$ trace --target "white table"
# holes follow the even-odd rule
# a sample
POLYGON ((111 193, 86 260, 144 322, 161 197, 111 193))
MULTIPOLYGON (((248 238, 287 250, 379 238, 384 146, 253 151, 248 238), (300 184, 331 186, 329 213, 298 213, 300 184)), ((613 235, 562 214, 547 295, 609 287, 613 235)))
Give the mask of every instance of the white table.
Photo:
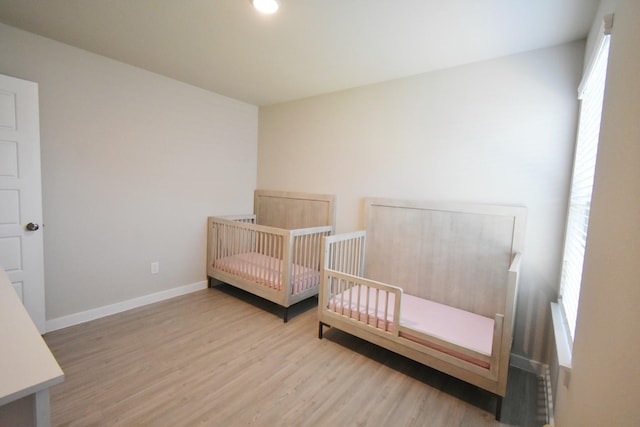
POLYGON ((63 372, 30 318, 14 290, 5 271, 0 266, 0 425, 9 420, 31 418, 30 424, 39 427, 45 427, 50 425, 49 387, 62 382, 64 378, 63 372), (24 405, 14 405, 21 399, 28 398, 33 395, 31 407, 33 408, 30 414, 18 414, 12 413, 19 410, 23 411, 24 405))

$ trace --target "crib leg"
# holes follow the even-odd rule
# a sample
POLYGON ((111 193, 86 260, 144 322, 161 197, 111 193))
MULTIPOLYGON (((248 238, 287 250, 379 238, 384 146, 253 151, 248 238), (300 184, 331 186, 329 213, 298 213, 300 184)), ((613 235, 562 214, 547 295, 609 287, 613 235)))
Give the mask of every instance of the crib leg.
POLYGON ((212 278, 208 276, 208 288, 212 288, 212 278))
POLYGON ((329 327, 331 326, 327 324, 322 322, 319 322, 319 330, 318 337, 319 339, 323 339, 323 327, 329 327))
POLYGON ((497 401, 496 408, 495 419, 498 421, 500 421, 501 417, 502 405, 503 397, 501 396, 497 396, 497 401))
POLYGON ((286 323, 288 322, 288 309, 290 308, 286 307, 285 306, 283 318, 283 322, 286 323))

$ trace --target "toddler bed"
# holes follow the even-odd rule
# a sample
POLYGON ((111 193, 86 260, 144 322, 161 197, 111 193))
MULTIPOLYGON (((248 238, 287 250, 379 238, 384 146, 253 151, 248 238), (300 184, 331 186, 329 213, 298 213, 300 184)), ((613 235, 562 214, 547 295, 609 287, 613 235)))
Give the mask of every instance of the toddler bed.
POLYGON ((333 233, 335 212, 335 196, 327 195, 256 190, 254 200, 254 214, 234 216, 208 218, 207 272, 210 287, 213 279, 227 283, 284 307, 283 321, 288 321, 288 308, 294 304, 317 294, 320 280, 321 239, 333 233))
POLYGON ((496 419, 500 418, 501 402, 506 392, 516 301, 518 280, 525 225, 526 209, 517 207, 400 201, 381 199, 365 199, 366 230, 323 238, 322 276, 319 297, 319 338, 323 337, 323 326, 332 326, 475 385, 497 395, 496 419))

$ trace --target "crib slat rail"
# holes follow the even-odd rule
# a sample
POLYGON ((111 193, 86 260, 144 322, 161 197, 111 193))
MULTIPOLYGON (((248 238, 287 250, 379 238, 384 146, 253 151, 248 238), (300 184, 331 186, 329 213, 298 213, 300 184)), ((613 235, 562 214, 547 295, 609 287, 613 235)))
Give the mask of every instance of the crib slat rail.
POLYGON ((402 289, 397 287, 359 277, 330 270, 324 270, 323 281, 327 286, 322 286, 322 300, 328 302, 322 308, 328 316, 350 319, 371 327, 374 334, 398 336, 399 329, 393 325, 400 325, 400 319, 402 295, 402 289))
POLYGON ((366 240, 366 231, 357 231, 349 233, 345 233, 338 235, 333 235, 328 237, 324 240, 322 253, 326 264, 326 268, 336 271, 361 277, 364 273, 365 248, 366 240))
POLYGON ((249 262, 243 263, 237 262, 228 264, 225 269, 228 273, 244 277, 256 277, 259 283, 275 289, 280 285, 279 277, 284 273, 282 265, 284 242, 288 237, 288 232, 281 230, 262 226, 241 220, 234 220, 221 218, 209 217, 209 228, 210 254, 208 268, 211 276, 218 260, 227 259, 233 256, 247 254, 259 254, 264 256, 251 258, 249 262))
POLYGON ((218 217, 220 218, 235 221, 249 223, 256 224, 256 215, 254 214, 244 214, 240 215, 230 215, 218 217))
POLYGON ((251 215, 229 217, 208 217, 208 251, 207 272, 208 276, 241 288, 261 297, 277 303, 286 308, 317 293, 320 273, 321 245, 322 237, 330 235, 333 230, 332 226, 311 227, 302 229, 288 230, 253 223, 255 216, 251 215))
POLYGON ((321 226, 294 230, 290 230, 290 246, 291 250, 288 264, 290 277, 285 282, 291 284, 289 291, 289 298, 300 300, 313 295, 317 294, 320 280, 320 271, 321 249, 322 239, 332 233, 334 227, 328 226, 321 226))
MULTIPOLYGON (((325 309, 328 305, 329 297, 328 291, 330 278, 326 273, 327 271, 338 272, 360 277, 364 275, 364 267, 366 235, 366 231, 357 231, 349 233, 345 233, 338 235, 332 235, 322 239, 321 260, 321 266, 325 272, 321 277, 319 297, 319 337, 322 338, 323 325, 327 325, 322 320, 325 313, 325 309)), ((328 312, 327 316, 332 316, 328 312)))

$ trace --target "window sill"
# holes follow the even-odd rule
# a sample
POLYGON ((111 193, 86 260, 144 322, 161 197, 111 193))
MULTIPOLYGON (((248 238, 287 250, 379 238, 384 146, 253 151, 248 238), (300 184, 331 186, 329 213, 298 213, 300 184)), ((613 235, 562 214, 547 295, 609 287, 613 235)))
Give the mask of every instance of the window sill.
POLYGON ((559 371, 559 381, 568 387, 569 386, 571 370, 572 350, 572 345, 569 336, 569 332, 565 324, 561 304, 552 302, 551 307, 552 320, 555 340, 559 371))

